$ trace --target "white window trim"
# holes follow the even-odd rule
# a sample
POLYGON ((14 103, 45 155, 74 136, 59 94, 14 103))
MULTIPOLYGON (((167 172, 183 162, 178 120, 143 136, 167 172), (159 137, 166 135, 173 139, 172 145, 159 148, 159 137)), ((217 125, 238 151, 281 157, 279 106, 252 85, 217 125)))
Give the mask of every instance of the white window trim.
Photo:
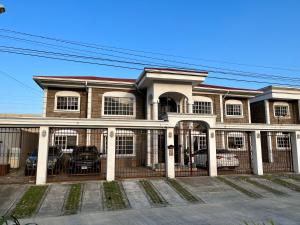
POLYGON ((229 132, 227 135, 227 146, 228 150, 233 151, 245 151, 246 149, 246 143, 245 134, 241 132, 229 132), (229 148, 229 143, 228 145, 229 141, 229 137, 242 137, 243 139, 243 148, 235 149, 237 148, 229 148))
MULTIPOLYGON (((53 147, 55 144, 55 136, 76 136, 76 145, 78 145, 79 141, 79 136, 77 131, 73 130, 58 130, 56 131, 52 134, 51 141, 53 147)), ((65 153, 72 153, 73 149, 72 150, 71 152, 70 149, 63 149, 61 150, 65 153)))
POLYGON ((230 100, 226 100, 225 103, 225 116, 228 117, 238 118, 242 118, 244 117, 243 102, 239 100, 228 99, 230 100), (227 112, 227 105, 241 105, 241 115, 228 115, 227 112))
POLYGON ((136 98, 134 94, 126 92, 107 92, 102 95, 101 114, 102 117, 106 117, 111 118, 111 117, 118 118, 135 118, 136 116, 136 98), (133 115, 108 115, 104 114, 104 109, 105 103, 104 101, 105 97, 120 97, 120 98, 124 97, 129 98, 133 98, 133 115))
POLYGON ((204 96, 193 96, 193 101, 196 102, 210 102, 211 104, 211 113, 209 114, 202 114, 205 115, 213 115, 214 111, 213 100, 211 98, 204 96))
POLYGON ((291 142, 291 138, 289 139, 290 143, 290 147, 279 147, 278 144, 278 137, 282 136, 286 136, 286 134, 281 133, 283 132, 280 132, 276 133, 276 149, 279 150, 288 150, 286 149, 290 150, 291 148, 292 143, 291 142))
POLYGON ((273 105, 273 114, 275 118, 283 118, 287 119, 290 118, 290 110, 289 103, 285 102, 274 102, 273 105), (286 106, 288 110, 287 115, 285 116, 276 116, 275 114, 275 110, 276 106, 284 106, 284 107, 286 106))
POLYGON ((116 140, 118 136, 125 137, 133 137, 133 153, 131 154, 119 154, 115 153, 115 157, 118 158, 135 157, 136 155, 136 136, 134 132, 132 131, 124 130, 124 132, 123 134, 121 130, 121 134, 116 133, 116 140))
POLYGON ((80 105, 81 99, 80 94, 78 92, 70 91, 59 91, 55 93, 55 97, 54 112, 62 112, 79 113, 80 111, 80 107, 81 103, 80 105), (76 110, 71 110, 57 109, 57 98, 60 97, 78 97, 78 109, 76 110))

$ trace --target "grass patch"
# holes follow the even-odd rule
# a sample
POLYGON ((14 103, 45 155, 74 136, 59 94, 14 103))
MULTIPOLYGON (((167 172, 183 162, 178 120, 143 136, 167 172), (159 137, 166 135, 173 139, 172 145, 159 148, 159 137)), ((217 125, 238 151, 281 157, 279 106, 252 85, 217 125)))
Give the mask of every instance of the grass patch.
POLYGON ((175 189, 178 194, 186 200, 193 203, 199 202, 199 200, 186 189, 178 182, 174 179, 168 179, 167 182, 175 189))
POLYGON ((24 194, 17 204, 13 211, 10 214, 18 218, 24 218, 32 216, 34 214, 42 199, 46 190, 47 190, 48 186, 31 186, 24 194))
POLYGON ((72 184, 70 188, 66 202, 64 207, 65 213, 66 214, 76 214, 78 210, 81 196, 81 192, 82 186, 81 184, 72 184))
POLYGON ((227 179, 226 179, 223 177, 217 177, 217 179, 230 186, 240 192, 248 196, 248 197, 255 198, 262 198, 262 196, 254 192, 250 191, 249 191, 246 189, 232 182, 227 179))
POLYGON ((161 197, 150 182, 147 180, 141 180, 139 181, 141 185, 144 189, 146 193, 154 204, 167 204, 166 200, 161 197))
POLYGON ((115 181, 111 181, 113 182, 103 182, 105 200, 105 204, 108 209, 116 210, 117 209, 122 209, 126 208, 126 204, 123 197, 119 183, 115 181))
POLYGON ((294 184, 284 180, 277 177, 269 176, 271 175, 262 176, 264 177, 264 178, 273 182, 282 186, 290 189, 297 192, 300 192, 300 186, 294 184))
POLYGON ((285 174, 282 176, 287 177, 296 181, 300 181, 300 176, 299 175, 289 174, 285 174))
POLYGON ((270 187, 264 184, 258 182, 247 177, 243 177, 240 179, 244 180, 249 183, 257 187, 267 191, 274 194, 274 195, 281 196, 288 195, 285 193, 270 187))

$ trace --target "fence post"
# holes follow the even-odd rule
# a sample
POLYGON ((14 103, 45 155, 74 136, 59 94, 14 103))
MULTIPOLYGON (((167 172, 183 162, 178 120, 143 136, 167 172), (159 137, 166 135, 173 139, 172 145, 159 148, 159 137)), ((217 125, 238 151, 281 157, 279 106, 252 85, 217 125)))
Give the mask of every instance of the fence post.
POLYGON ((217 176, 217 168, 216 151, 216 134, 215 130, 211 129, 208 129, 208 164, 209 176, 213 177, 216 176, 217 176))
POLYGON ((261 136, 260 131, 256 131, 258 130, 251 132, 252 152, 253 157, 252 161, 253 169, 253 173, 256 175, 263 175, 263 166, 262 159, 261 142, 261 136))
POLYGON ((47 179, 48 157, 49 136, 49 127, 45 126, 41 126, 39 130, 39 136, 38 155, 37 164, 36 179, 36 183, 37 185, 41 185, 46 184, 47 179))
POLYGON ((300 173, 300 131, 296 131, 291 134, 292 143, 292 151, 293 165, 293 169, 295 173, 300 173))
POLYGON ((174 144, 174 128, 167 128, 166 131, 166 139, 165 143, 166 147, 165 146, 166 164, 166 174, 167 178, 171 178, 171 179, 175 178, 175 169, 174 144))
POLYGON ((114 127, 110 127, 108 128, 107 145, 107 160, 106 164, 107 164, 106 174, 106 179, 107 181, 111 181, 115 180, 115 150, 116 134, 116 130, 114 127))

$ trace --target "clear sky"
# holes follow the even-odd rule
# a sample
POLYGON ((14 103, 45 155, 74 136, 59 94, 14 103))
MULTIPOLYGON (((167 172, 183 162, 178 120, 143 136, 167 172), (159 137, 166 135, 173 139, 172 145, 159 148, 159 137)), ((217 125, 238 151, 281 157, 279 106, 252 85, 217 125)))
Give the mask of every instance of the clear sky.
MULTIPOLYGON (((0 15, 0 28, 76 41, 163 53, 198 58, 199 60, 184 59, 176 58, 191 63, 264 73, 270 73, 283 76, 287 75, 299 78, 300 70, 299 60, 300 56, 300 1, 264 0, 225 1, 175 0, 165 0, 107 1, 91 0, 87 1, 73 0, 29 0, 25 1, 15 0, 0 0, 6 7, 6 12, 0 15), (210 61, 206 59, 256 65, 289 68, 294 69, 293 71, 247 66, 210 61)), ((73 63, 11 54, 0 52, 0 113, 41 113, 42 104, 41 99, 42 92, 32 80, 32 75, 87 75, 136 78, 140 71, 73 63), (1 72, 5 72, 35 89, 36 91, 24 87, 12 79, 6 76, 1 72)), ((261 88, 263 84, 246 83, 208 79, 205 83, 240 87, 261 88)), ((39 49, 36 45, 9 40, 0 36, 0 45, 14 46, 39 49)), ((7 35, 0 31, 0 35, 7 35)))

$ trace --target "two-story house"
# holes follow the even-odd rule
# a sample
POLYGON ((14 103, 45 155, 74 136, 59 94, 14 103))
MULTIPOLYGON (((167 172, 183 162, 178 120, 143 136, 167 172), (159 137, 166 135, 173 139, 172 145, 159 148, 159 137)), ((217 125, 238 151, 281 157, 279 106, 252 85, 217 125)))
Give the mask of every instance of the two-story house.
POLYGON ((166 68, 145 68, 137 79, 131 79, 84 76, 34 76, 34 80, 44 91, 42 118, 0 119, 0 125, 29 126, 38 128, 39 135, 37 169, 37 183, 45 183, 47 178, 59 180, 82 177, 76 175, 86 175, 112 180, 116 178, 166 176, 170 177, 225 174, 232 173, 252 173, 260 175, 264 172, 299 172, 300 154, 300 133, 299 118, 300 90, 295 88, 269 87, 258 90, 235 88, 203 84, 209 74, 205 71, 182 70, 166 68))

